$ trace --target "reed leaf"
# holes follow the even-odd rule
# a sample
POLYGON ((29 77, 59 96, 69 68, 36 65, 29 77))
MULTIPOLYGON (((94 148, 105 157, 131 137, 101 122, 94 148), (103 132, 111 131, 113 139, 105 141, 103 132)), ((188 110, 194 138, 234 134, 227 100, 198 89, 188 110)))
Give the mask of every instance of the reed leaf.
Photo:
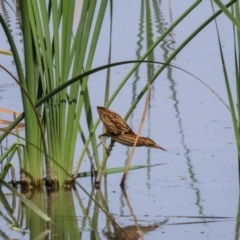
MULTIPOLYGON (((238 162, 239 172, 240 170, 240 127, 239 123, 240 117, 240 105, 239 107, 240 99, 240 77, 239 73, 240 69, 240 63, 239 59, 240 53, 240 25, 239 16, 240 18, 239 9, 239 5, 238 1, 235 3, 231 9, 231 12, 223 5, 221 1, 217 0, 213 0, 219 7, 227 16, 233 24, 234 46, 235 73, 235 81, 236 91, 237 99, 236 97, 237 102, 238 103, 234 104, 234 94, 232 90, 231 91, 229 76, 227 72, 224 55, 222 47, 221 40, 219 32, 220 31, 218 26, 217 21, 215 21, 217 33, 219 49, 222 65, 225 82, 228 99, 231 111, 232 119, 234 130, 237 148, 238 148, 238 162)), ((214 12, 214 7, 212 2, 212 7, 214 12)))

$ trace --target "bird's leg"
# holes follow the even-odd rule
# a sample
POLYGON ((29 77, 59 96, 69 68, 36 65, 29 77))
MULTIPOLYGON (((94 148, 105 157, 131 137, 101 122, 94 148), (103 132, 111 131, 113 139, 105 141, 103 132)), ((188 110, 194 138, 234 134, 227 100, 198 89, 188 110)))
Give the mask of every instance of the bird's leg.
POLYGON ((102 143, 105 149, 108 156, 110 155, 110 152, 112 149, 106 146, 105 142, 102 140, 102 137, 106 137, 106 138, 110 137, 110 134, 106 133, 99 135, 98 137, 101 142, 98 146, 102 143))

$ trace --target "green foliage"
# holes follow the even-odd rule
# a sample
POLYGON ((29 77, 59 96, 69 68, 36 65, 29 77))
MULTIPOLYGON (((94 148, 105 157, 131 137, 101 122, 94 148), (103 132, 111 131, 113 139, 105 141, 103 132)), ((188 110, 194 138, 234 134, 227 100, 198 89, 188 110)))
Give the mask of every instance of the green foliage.
MULTIPOLYGON (((91 105, 87 86, 88 78, 86 77, 59 92, 34 109, 31 102, 36 103, 40 99, 72 78, 90 69, 94 56, 97 42, 108 1, 102 1, 96 12, 96 1, 84 1, 81 9, 80 18, 74 20, 75 1, 49 1, 27 1, 24 0, 19 2, 21 17, 24 52, 24 64, 21 63, 18 52, 13 39, 2 16, 0 19, 11 47, 18 74, 18 78, 22 89, 22 96, 26 128, 25 132, 26 142, 25 170, 33 175, 37 183, 43 179, 43 174, 44 158, 48 174, 48 180, 62 185, 71 176, 73 164, 77 135, 80 130, 79 126, 81 114, 85 109, 87 121, 90 130, 93 123, 91 111, 91 105), (54 162, 49 160, 51 158, 56 160, 68 173, 63 172, 54 162), (94 29, 93 34, 89 33, 91 29, 94 29)), ((92 136, 91 141, 94 149, 97 148, 96 136, 92 136)), ((98 163, 97 151, 95 151, 95 157, 98 163)), ((16 123, 21 117, 15 121, 16 123)))
POLYGON ((219 48, 222 64, 225 82, 229 103, 233 124, 236 141, 237 146, 238 150, 239 169, 240 171, 240 127, 239 123, 240 119, 240 77, 239 73, 240 69, 240 58, 239 60, 240 54, 240 17, 239 10, 240 10, 238 0, 232 7, 230 12, 221 1, 217 0, 213 0, 219 7, 223 11, 233 24, 234 43, 234 49, 235 71, 235 78, 236 98, 235 97, 235 91, 232 90, 230 84, 230 76, 228 75, 225 60, 220 37, 219 31, 220 31, 216 20, 216 26, 218 38, 219 48), (236 99, 236 102, 235 104, 233 99, 236 99))
MULTIPOLYGON (((0 137, 0 143, 21 120, 25 119, 26 128, 24 146, 21 141, 22 137, 17 137, 17 141, 10 146, 3 154, 0 159, 0 163, 6 160, 0 176, 1 183, 16 195, 46 221, 51 220, 35 206, 40 204, 42 211, 46 205, 43 201, 43 196, 33 198, 34 205, 3 180, 11 166, 11 161, 14 154, 19 153, 20 167, 34 179, 38 186, 42 186, 43 174, 47 175, 47 180, 60 185, 71 183, 73 172, 75 177, 83 177, 79 173, 85 153, 99 172, 109 174, 123 171, 123 167, 106 170, 104 164, 108 159, 105 154, 101 167, 97 144, 97 138, 95 131, 99 124, 100 120, 94 120, 91 105, 91 90, 88 85, 89 75, 101 70, 122 64, 133 63, 135 64, 116 89, 113 94, 109 97, 109 78, 106 85, 105 106, 109 106, 130 78, 143 62, 148 58, 148 80, 132 103, 125 117, 126 120, 147 90, 148 83, 152 84, 166 67, 171 67, 170 62, 194 37, 223 11, 233 22, 236 26, 235 31, 235 58, 236 70, 237 104, 233 103, 233 96, 228 79, 221 48, 221 52, 227 89, 238 147, 240 150, 239 131, 240 103, 239 82, 239 49, 240 43, 239 36, 239 6, 237 1, 231 1, 225 6, 219 1, 215 0, 221 9, 208 18, 165 59, 165 63, 154 72, 152 63, 156 63, 153 51, 180 22, 200 4, 200 0, 196 1, 173 23, 155 41, 152 37, 151 20, 151 7, 148 1, 142 1, 141 17, 146 16, 147 34, 147 51, 137 60, 111 64, 111 46, 109 50, 109 64, 92 70, 92 64, 106 10, 109 1, 84 0, 77 18, 74 13, 76 9, 75 1, 58 0, 60 1, 19 0, 24 55, 22 60, 10 31, 1 14, 0 22, 7 37, 16 66, 17 74, 21 90, 24 113, 18 117, 14 121, 0 137), (75 170, 73 166, 76 146, 78 137, 82 140, 83 146, 75 170), (82 127, 82 121, 87 122, 87 130, 82 127), (231 12, 226 9, 236 2, 231 12)), ((56 197, 58 201, 50 213, 54 216, 61 211, 61 216, 65 216, 70 212, 74 219, 74 225, 77 221, 72 196, 66 196, 71 208, 66 208, 61 193, 56 197)), ((36 232, 42 231, 38 217, 29 215, 30 226, 31 230, 37 227, 36 232)), ((98 219, 98 203, 96 203, 94 214, 94 221, 98 219)), ((73 224, 66 227, 77 236, 77 232, 73 224)), ((89 219, 88 211, 82 207, 84 218, 89 219)), ((57 228, 66 230, 56 217, 57 228)), ((155 0, 154 15, 158 16, 158 11, 155 0)), ((131 170, 150 166, 131 166, 131 170)), ((80 197, 78 197, 79 205, 83 205, 80 197)), ((101 196, 97 195, 96 200, 100 202, 101 196)), ((88 194, 86 190, 79 185, 86 194, 88 194)), ((4 54, 11 54, 4 51, 0 51, 4 54)), ((93 192, 89 200, 92 201, 93 192)), ((93 221, 92 225, 98 224, 93 221)))
MULTIPOLYGON (((75 1, 51 1, 21 0, 19 5, 21 14, 21 29, 23 37, 24 61, 21 61, 13 38, 1 14, 0 21, 9 42, 15 63, 21 88, 24 113, 18 117, 0 137, 0 142, 24 117, 26 126, 25 136, 26 140, 26 147, 23 152, 24 163, 23 167, 41 187, 44 173, 47 172, 47 180, 57 185, 63 185, 71 182, 74 158, 78 135, 80 136, 84 145, 74 171, 74 176, 76 178, 86 152, 91 162, 94 155, 94 164, 101 173, 105 170, 100 166, 99 155, 97 147, 97 139, 95 132, 100 120, 95 121, 92 114, 90 92, 92 91, 88 87, 88 76, 94 72, 120 64, 125 64, 129 62, 111 64, 111 48, 109 52, 109 64, 93 70, 92 65, 108 2, 107 0, 103 0, 98 3, 90 0, 84 1, 79 14, 75 17, 75 1), (87 123, 87 131, 81 127, 84 116, 87 123)), ((178 19, 163 32, 157 40, 152 40, 152 29, 148 27, 147 51, 142 55, 116 89, 113 94, 109 97, 109 80, 106 86, 105 106, 108 107, 132 75, 147 58, 154 63, 154 50, 165 38, 201 1, 194 2, 178 19)), ((133 102, 126 115, 126 120, 147 90, 148 83, 153 84, 165 67, 169 67, 172 59, 205 27, 223 11, 218 11, 211 16, 202 24, 165 59, 165 63, 154 72, 152 65, 148 65, 148 81, 133 102)), ((151 9, 147 3, 141 10, 142 16, 146 15, 147 26, 151 26, 151 9)), ((228 7, 236 1, 231 1, 226 6, 228 7)), ((108 156, 104 156, 105 163, 108 156)))

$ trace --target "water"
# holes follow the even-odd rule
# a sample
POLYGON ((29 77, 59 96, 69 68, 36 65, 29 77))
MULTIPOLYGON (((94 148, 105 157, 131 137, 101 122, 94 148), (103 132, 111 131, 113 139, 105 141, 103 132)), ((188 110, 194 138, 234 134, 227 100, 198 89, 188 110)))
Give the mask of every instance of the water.
MULTIPOLYGON (((113 174, 104 179, 101 187, 103 196, 101 203, 104 207, 104 198, 110 212, 121 227, 128 226, 134 226, 134 215, 139 225, 145 226, 157 224, 161 226, 146 233, 143 239, 238 239, 237 217, 238 213, 239 191, 237 153, 230 112, 214 94, 202 84, 191 76, 179 70, 168 67, 156 80, 152 87, 149 109, 142 133, 143 136, 148 136, 169 151, 165 152, 155 149, 137 148, 133 158, 132 165, 142 165, 163 163, 164 165, 141 169, 129 172, 126 184, 127 200, 119 186, 122 174, 113 174)), ((136 59, 146 51, 148 41, 156 40, 168 25, 169 26, 193 1, 171 0, 173 1, 154 1, 149 4, 153 12, 155 2, 160 11, 150 16, 151 23, 148 27, 153 29, 153 36, 146 34, 145 19, 141 17, 140 11, 142 6, 140 1, 125 2, 119 1, 113 1, 113 19, 112 62, 136 59)), ((183 49, 171 63, 195 75, 209 85, 227 103, 227 99, 215 27, 213 21, 183 49)), ((91 200, 78 188, 80 196, 74 195, 74 207, 78 222, 75 230, 82 233, 82 239, 90 239, 90 234, 93 239, 106 239, 105 232, 114 227, 107 225, 106 215, 92 203, 88 213, 84 212, 88 207, 91 200)), ((203 0, 198 7, 166 38, 154 52, 154 60, 163 62, 170 54, 184 39, 212 13, 210 3, 203 0)), ((109 108, 124 116, 129 106, 146 83, 153 69, 144 64, 138 72, 134 74, 109 108)), ((221 15, 218 19, 224 52, 233 89, 234 89, 233 41, 232 27, 225 16, 221 15)), ((18 86, 1 70, 2 79, 0 85, 2 107, 18 111, 22 110, 19 100, 20 96, 18 86)), ((90 94, 92 95, 92 107, 95 119, 97 119, 96 106, 103 105, 106 71, 91 75, 89 83, 90 94)), ((93 68, 107 63, 109 38, 108 33, 108 20, 106 20, 100 40, 93 68)), ((130 151, 127 147, 116 144, 107 164, 108 168, 124 165, 130 151)), ((131 65, 125 65, 111 69, 111 94, 131 68, 131 65)), ((143 98, 130 117, 128 123, 136 132, 140 122, 145 98, 143 98)), ((2 219, 0 226, 10 236, 19 239, 30 239, 30 234, 23 236, 19 233, 6 229, 7 223, 2 219)), ((9 57, 1 56, 0 63, 15 71, 14 66, 9 57)), ((90 193, 91 187, 90 178, 86 178, 78 180, 90 193)), ((88 165, 86 160, 82 170, 88 171, 88 165)), ((14 16, 10 14, 11 25, 14 21, 14 16)), ((102 134, 102 128, 98 127, 97 133, 102 134)), ((62 222, 67 217, 71 220, 74 216, 64 216, 62 222)), ((9 49, 4 41, 4 49, 9 49)), ((4 35, 0 29, 0 36, 4 35)), ((18 32, 16 27, 12 30, 18 32)))

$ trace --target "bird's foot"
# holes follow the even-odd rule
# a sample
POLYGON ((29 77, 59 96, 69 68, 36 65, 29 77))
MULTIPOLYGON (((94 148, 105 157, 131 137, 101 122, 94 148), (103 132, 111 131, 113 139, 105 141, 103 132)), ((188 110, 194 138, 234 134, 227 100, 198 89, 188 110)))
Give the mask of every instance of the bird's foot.
POLYGON ((106 148, 105 148, 107 156, 109 157, 112 150, 112 148, 108 147, 106 148))

